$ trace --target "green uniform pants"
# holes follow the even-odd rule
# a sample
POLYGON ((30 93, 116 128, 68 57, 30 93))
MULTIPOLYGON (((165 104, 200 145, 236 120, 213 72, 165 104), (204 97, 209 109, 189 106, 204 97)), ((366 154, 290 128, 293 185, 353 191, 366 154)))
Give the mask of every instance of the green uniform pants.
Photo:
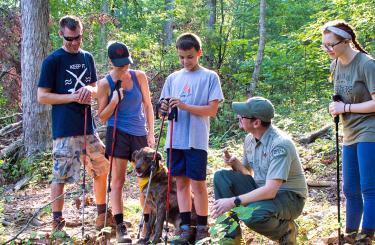
MULTIPOLYGON (((274 199, 254 202, 248 204, 247 207, 256 208, 249 219, 243 220, 247 227, 273 240, 279 240, 288 230, 288 223, 291 222, 301 214, 305 203, 305 199, 292 191, 279 191, 274 199)), ((214 173, 214 185, 215 199, 228 198, 244 194, 258 188, 252 176, 242 174, 242 173, 229 170, 220 170, 214 173)))

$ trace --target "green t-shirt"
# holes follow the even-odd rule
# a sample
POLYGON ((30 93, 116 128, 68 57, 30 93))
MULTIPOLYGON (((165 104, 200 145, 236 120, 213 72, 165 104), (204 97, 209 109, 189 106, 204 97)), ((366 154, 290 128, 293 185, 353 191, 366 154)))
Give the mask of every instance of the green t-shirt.
MULTIPOLYGON (((343 65, 338 60, 334 76, 335 93, 340 95, 344 103, 351 104, 356 104, 372 100, 371 94, 375 93, 375 62, 373 58, 363 53, 359 52, 349 64, 343 65)), ((375 142, 375 113, 346 113, 341 115, 342 125, 343 123, 344 143, 345 145, 349 145, 360 142, 375 142)), ((331 69, 334 68, 336 61, 332 63, 331 69)), ((347 111, 349 108, 347 105, 346 107, 347 111)))
POLYGON ((291 138, 277 128, 270 126, 258 142, 250 133, 245 139, 243 161, 243 165, 251 167, 254 172, 254 179, 258 186, 264 186, 267 180, 279 179, 284 181, 283 182, 279 190, 281 191, 285 190, 294 192, 306 198, 307 194, 307 186, 306 181, 296 148, 291 138))

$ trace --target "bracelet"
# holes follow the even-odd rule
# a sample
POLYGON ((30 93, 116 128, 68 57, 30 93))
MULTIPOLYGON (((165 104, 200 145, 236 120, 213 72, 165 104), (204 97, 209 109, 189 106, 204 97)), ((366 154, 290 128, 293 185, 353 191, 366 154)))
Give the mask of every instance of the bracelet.
POLYGON ((351 104, 349 104, 349 113, 351 113, 351 104))
POLYGON ((345 102, 344 107, 344 113, 346 113, 346 106, 347 104, 345 102))

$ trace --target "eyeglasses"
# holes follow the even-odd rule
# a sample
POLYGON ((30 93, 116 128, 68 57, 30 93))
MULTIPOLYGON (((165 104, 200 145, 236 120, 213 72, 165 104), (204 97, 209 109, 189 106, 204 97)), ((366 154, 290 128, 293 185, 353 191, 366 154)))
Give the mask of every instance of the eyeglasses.
POLYGON ((238 118, 242 120, 243 119, 254 120, 257 118, 251 117, 249 117, 238 115, 238 118))
POLYGON ((344 39, 334 44, 328 45, 327 44, 323 44, 321 45, 321 49, 326 52, 329 51, 333 51, 334 47, 339 44, 345 41, 347 39, 344 39))
POLYGON ((63 36, 63 37, 66 41, 71 42, 75 40, 80 40, 82 37, 81 33, 80 35, 73 37, 69 37, 63 36))

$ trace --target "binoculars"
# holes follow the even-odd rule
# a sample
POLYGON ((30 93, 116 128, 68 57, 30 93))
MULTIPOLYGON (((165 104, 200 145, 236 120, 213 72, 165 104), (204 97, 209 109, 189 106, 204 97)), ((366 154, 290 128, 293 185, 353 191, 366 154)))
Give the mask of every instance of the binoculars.
MULTIPOLYGON (((168 115, 168 120, 175 120, 173 121, 177 122, 178 114, 178 109, 177 107, 173 107, 169 113, 164 112, 163 111, 162 116, 167 116, 167 113, 168 115)), ((170 98, 163 98, 157 103, 156 108, 156 117, 158 120, 159 116, 159 111, 161 106, 161 102, 164 100, 167 100, 165 101, 169 102, 170 98)))

